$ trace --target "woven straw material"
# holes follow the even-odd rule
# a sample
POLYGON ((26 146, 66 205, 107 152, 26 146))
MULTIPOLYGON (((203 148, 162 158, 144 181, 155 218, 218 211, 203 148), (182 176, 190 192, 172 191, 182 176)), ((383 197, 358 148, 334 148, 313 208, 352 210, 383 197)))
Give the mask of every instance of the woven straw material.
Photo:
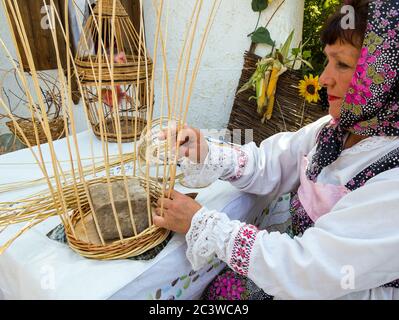
POLYGON ((126 17, 129 15, 128 14, 119 0, 99 0, 96 6, 93 10, 94 14, 98 16, 100 13, 100 9, 102 6, 102 15, 108 16, 112 16, 113 15, 113 11, 114 5, 115 3, 115 15, 119 17, 126 17))
MULTIPOLYGON (((23 132, 26 138, 29 142, 31 146, 37 145, 37 142, 35 133, 34 126, 36 126, 40 143, 40 144, 44 144, 48 142, 46 135, 39 121, 34 124, 31 120, 20 119, 16 121, 23 132)), ((57 140, 65 137, 65 123, 63 118, 58 117, 58 118, 50 120, 49 123, 51 134, 52 140, 57 140)), ((23 136, 13 121, 6 122, 6 124, 12 133, 16 135, 23 145, 27 145, 27 143, 23 136)))
MULTIPOLYGON (((132 141, 139 137, 142 131, 146 125, 146 120, 141 118, 128 117, 124 117, 119 121, 121 129, 121 142, 127 142, 132 141), (137 120, 137 131, 135 124, 137 120)), ((107 129, 106 137, 108 142, 118 142, 118 136, 115 129, 115 120, 108 118, 105 125, 107 129)), ((96 124, 98 125, 93 126, 93 132, 100 140, 101 138, 100 124, 96 124)))
POLYGON ((102 63, 98 62, 97 56, 89 58, 90 57, 83 57, 79 59, 76 59, 76 64, 80 81, 84 85, 88 85, 95 86, 98 82, 100 78, 100 72, 101 74, 101 80, 103 85, 111 85, 112 83, 117 84, 125 84, 138 81, 141 82, 145 81, 152 72, 153 64, 150 59, 145 60, 143 56, 138 62, 138 56, 130 55, 126 55, 127 61, 126 63, 114 63, 113 73, 108 66, 105 56, 102 57, 102 63))
MULTIPOLYGON (((151 128, 145 127, 138 142, 138 158, 137 156, 139 173, 142 176, 147 176, 147 169, 157 169, 155 170, 149 170, 148 177, 150 179, 162 183, 168 183, 171 181, 170 172, 172 166, 176 166, 178 159, 175 159, 175 153, 171 151, 171 146, 167 144, 167 140, 159 140, 159 136, 162 128, 163 131, 176 123, 176 119, 170 119, 163 117, 151 121, 151 128)), ((182 173, 175 176, 177 180, 183 177, 182 173)))
MULTIPOLYGON (((276 101, 272 117, 270 120, 266 120, 264 124, 261 123, 262 115, 257 114, 257 104, 255 99, 248 99, 255 94, 251 89, 236 95, 229 121, 228 128, 231 132, 235 129, 253 129, 253 141, 258 145, 265 139, 279 132, 296 131, 309 124, 328 114, 328 112, 322 109, 322 105, 304 103, 303 98, 299 96, 298 82, 303 79, 301 72, 294 70, 289 70, 280 76, 277 86, 276 101)), ((244 56, 244 66, 239 83, 238 89, 242 87, 251 77, 256 69, 256 63, 262 58, 252 52, 246 52, 244 56)), ((249 143, 245 140, 245 136, 241 133, 239 141, 235 141, 233 135, 233 141, 240 144, 249 143)))
MULTIPOLYGON (((73 200, 67 204, 70 211, 70 219, 71 223, 64 223, 65 230, 70 247, 75 251, 84 257, 102 260, 110 260, 127 258, 139 255, 155 247, 166 239, 171 231, 159 228, 150 223, 150 227, 139 234, 133 237, 109 241, 102 245, 97 232, 94 226, 93 220, 94 216, 88 204, 87 194, 83 188, 78 188, 80 209, 77 200, 73 200), (86 234, 83 230, 82 215, 82 211, 84 221, 89 239, 86 238, 86 234)), ((153 181, 148 181, 143 178, 130 177, 127 179, 138 179, 143 188, 148 189, 150 197, 152 208, 156 207, 156 202, 162 194, 162 190, 161 186, 153 181)), ((88 181, 88 185, 92 185, 100 183, 107 183, 107 178, 99 178, 88 181)), ((125 179, 121 176, 111 177, 111 182, 125 179)))
POLYGON ((80 39, 75 59, 78 77, 82 85, 87 113, 94 133, 99 139, 104 138, 111 142, 131 142, 138 138, 146 124, 147 118, 153 116, 146 114, 151 100, 148 93, 154 64, 147 54, 144 35, 138 33, 120 1, 105 0, 98 2, 93 15, 89 16, 80 39), (112 16, 114 2, 116 10, 116 15, 112 16), (102 15, 98 15, 101 5, 102 7, 102 15))

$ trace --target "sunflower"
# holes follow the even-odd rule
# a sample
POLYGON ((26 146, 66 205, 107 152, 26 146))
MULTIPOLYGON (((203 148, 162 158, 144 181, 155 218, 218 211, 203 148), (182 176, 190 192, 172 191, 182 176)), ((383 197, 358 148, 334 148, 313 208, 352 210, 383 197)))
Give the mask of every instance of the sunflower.
POLYGON ((312 103, 310 102, 314 102, 316 103, 320 98, 319 93, 319 89, 320 91, 321 87, 319 83, 319 77, 317 76, 316 75, 315 79, 311 73, 308 78, 308 76, 304 76, 304 80, 301 80, 299 84, 299 90, 300 96, 304 97, 307 102, 312 103))

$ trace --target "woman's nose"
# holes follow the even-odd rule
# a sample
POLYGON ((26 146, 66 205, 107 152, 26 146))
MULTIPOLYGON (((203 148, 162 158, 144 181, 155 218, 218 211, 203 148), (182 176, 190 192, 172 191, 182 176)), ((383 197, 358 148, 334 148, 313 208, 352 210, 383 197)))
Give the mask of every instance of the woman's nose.
POLYGON ((319 82, 322 87, 327 87, 332 86, 334 85, 334 81, 333 77, 329 74, 328 68, 326 67, 323 72, 320 76, 319 78, 319 82))

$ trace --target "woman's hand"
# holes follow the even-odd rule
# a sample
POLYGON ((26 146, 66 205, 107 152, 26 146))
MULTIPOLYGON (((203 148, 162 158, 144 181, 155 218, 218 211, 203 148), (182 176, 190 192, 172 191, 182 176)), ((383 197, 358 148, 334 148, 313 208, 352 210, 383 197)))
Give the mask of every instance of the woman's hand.
MULTIPOLYGON (((171 193, 171 199, 165 198, 160 198, 157 203, 158 207, 155 209, 155 213, 153 216, 153 220, 155 225, 162 228, 168 229, 181 234, 185 234, 189 231, 194 214, 202 208, 200 204, 191 198, 187 196, 176 191, 172 190, 171 193), (161 212, 162 202, 163 204, 163 217, 161 212)), ((165 191, 167 195, 170 191, 165 191)))
POLYGON ((175 126, 174 128, 167 129, 161 132, 159 136, 160 141, 169 138, 174 142, 173 149, 174 152, 176 149, 176 145, 179 145, 178 153, 178 157, 185 157, 189 158, 192 162, 199 163, 203 163, 208 155, 208 145, 203 135, 199 129, 192 128, 186 125, 180 130, 176 130, 175 126))

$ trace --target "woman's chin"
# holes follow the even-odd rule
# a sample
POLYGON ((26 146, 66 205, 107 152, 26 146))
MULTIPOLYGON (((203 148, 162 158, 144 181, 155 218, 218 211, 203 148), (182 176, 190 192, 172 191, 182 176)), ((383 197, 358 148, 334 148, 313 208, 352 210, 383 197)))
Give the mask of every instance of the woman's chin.
POLYGON ((340 114, 342 103, 342 99, 338 100, 332 101, 329 102, 329 113, 334 119, 338 119, 340 118, 340 114))

